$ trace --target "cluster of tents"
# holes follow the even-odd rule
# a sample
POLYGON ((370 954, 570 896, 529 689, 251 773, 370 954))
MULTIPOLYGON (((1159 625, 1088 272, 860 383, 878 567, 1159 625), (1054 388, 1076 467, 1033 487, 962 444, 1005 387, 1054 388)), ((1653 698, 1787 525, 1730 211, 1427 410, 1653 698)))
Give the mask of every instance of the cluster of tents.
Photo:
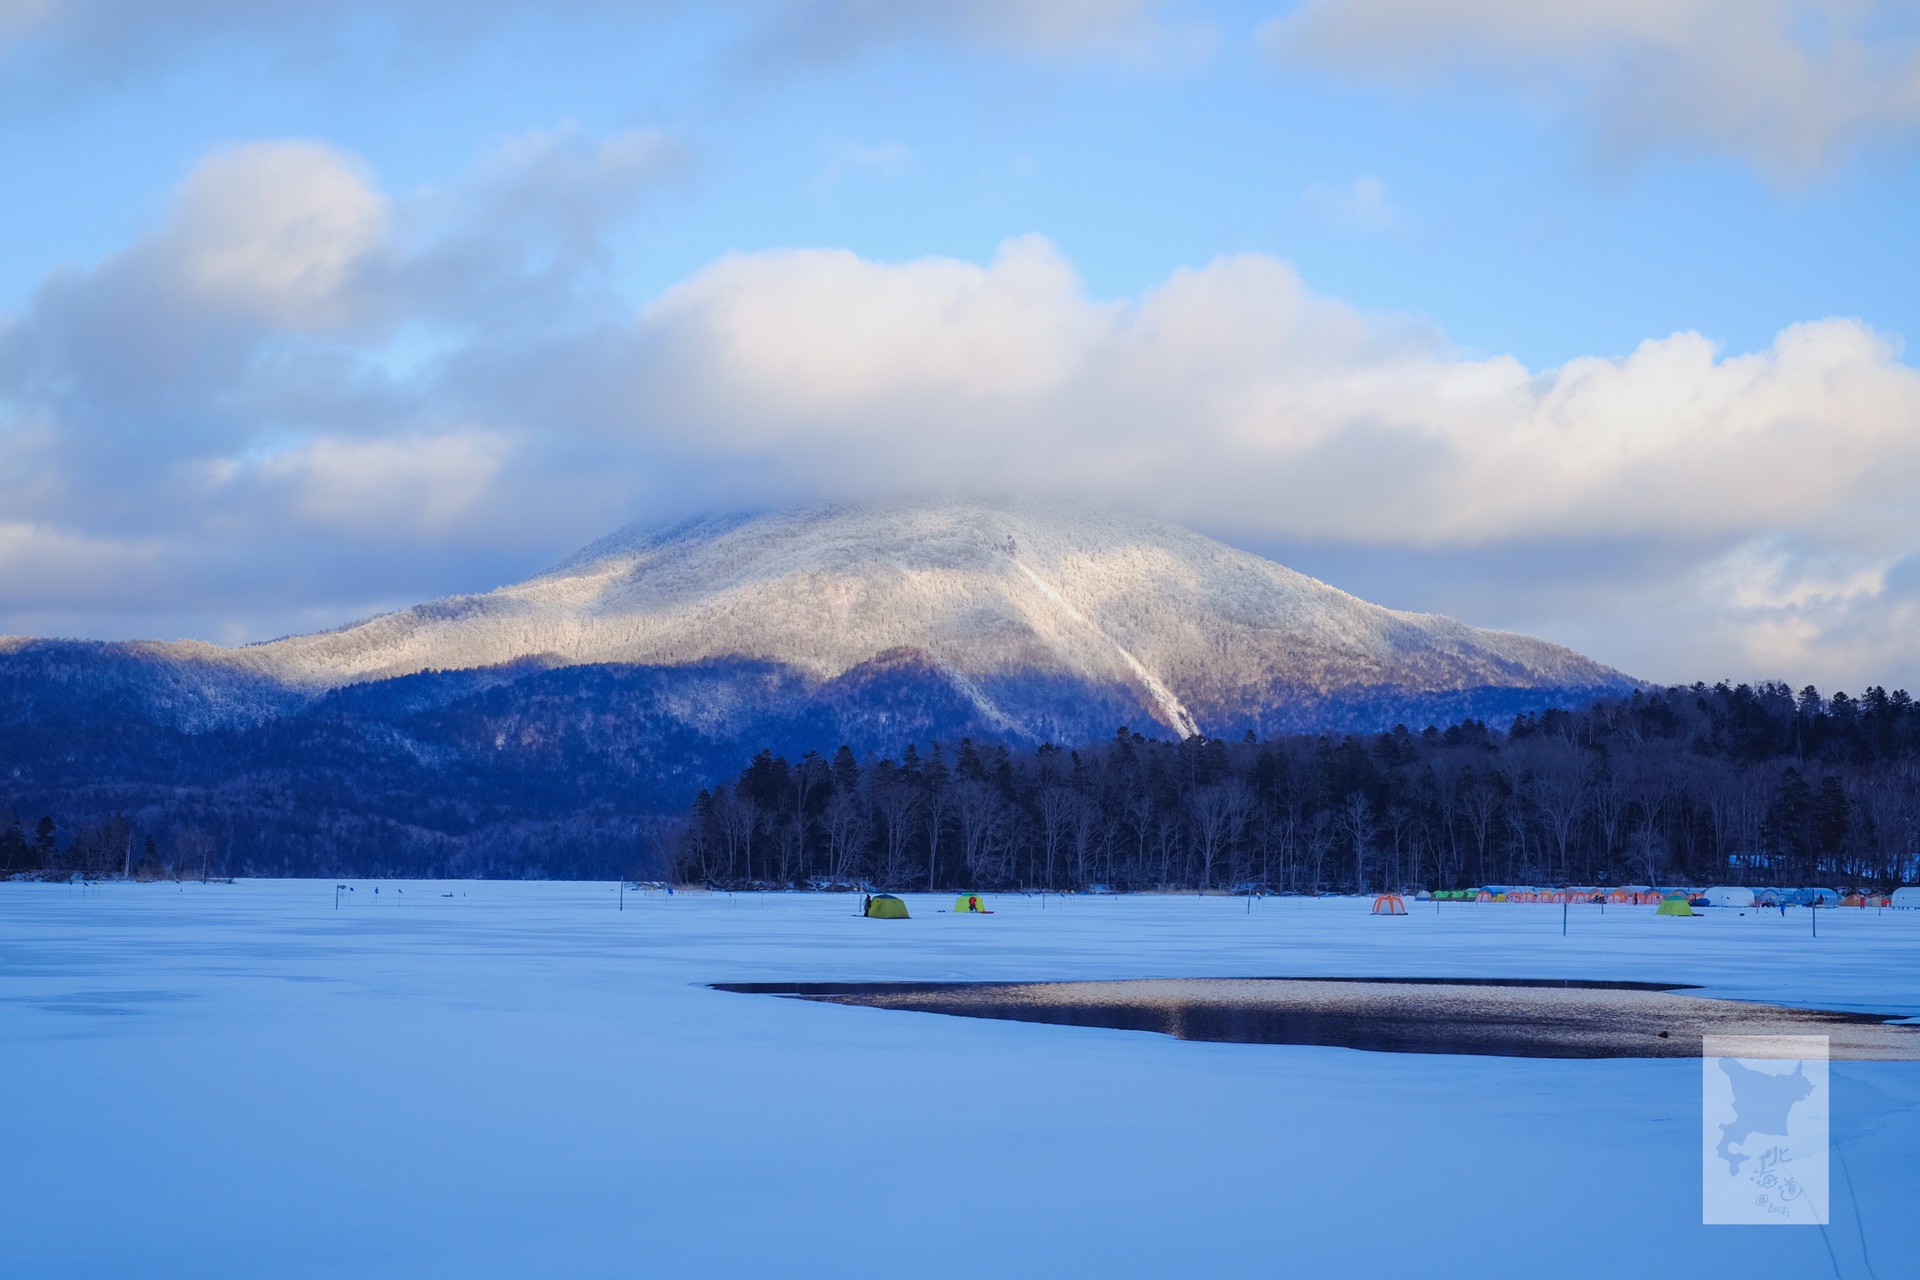
MULTIPOLYGON (((1812 907, 1883 907, 1920 909, 1920 886, 1897 889, 1890 894, 1825 888, 1750 888, 1742 886, 1715 886, 1703 889, 1659 889, 1648 886, 1543 888, 1491 885, 1474 888, 1417 892, 1417 901, 1497 903, 1553 903, 1655 906, 1659 915, 1690 916, 1709 908, 1779 908, 1792 905, 1812 907)), ((868 919, 910 919, 906 902, 895 894, 866 894, 860 914, 868 919)), ((993 914, 980 893, 959 894, 950 911, 963 915, 993 914)), ((1376 896, 1372 914, 1406 915, 1405 899, 1394 892, 1376 896)))
POLYGON ((1629 905, 1651 905, 1659 903, 1664 896, 1663 892, 1650 886, 1541 888, 1518 886, 1491 885, 1477 888, 1454 890, 1423 891, 1416 895, 1419 900, 1456 901, 1491 903, 1595 903, 1629 905))
POLYGON ((1900 888, 1887 895, 1865 890, 1818 888, 1751 888, 1743 886, 1715 886, 1702 889, 1659 889, 1649 886, 1541 888, 1493 885, 1476 888, 1419 892, 1419 900, 1491 903, 1586 903, 1657 906, 1657 914, 1688 916, 1703 908, 1778 908, 1790 905, 1812 907, 1884 907, 1920 909, 1920 886, 1900 888))
MULTIPOLYGON (((894 894, 868 894, 864 899, 861 914, 867 918, 890 919, 906 919, 910 917, 905 901, 894 894)), ((984 898, 976 893, 961 894, 956 900, 952 910, 954 914, 994 914, 985 904, 984 898)))

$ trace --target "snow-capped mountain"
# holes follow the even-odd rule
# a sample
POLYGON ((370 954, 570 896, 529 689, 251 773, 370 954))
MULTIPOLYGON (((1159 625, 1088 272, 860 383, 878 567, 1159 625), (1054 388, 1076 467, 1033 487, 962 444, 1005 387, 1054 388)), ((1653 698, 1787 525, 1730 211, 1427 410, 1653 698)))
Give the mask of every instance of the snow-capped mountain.
POLYGON ((333 631, 250 646, 0 639, 0 812, 190 831, 275 874, 312 874, 352 865, 440 874, 604 874, 634 856, 636 832, 656 815, 683 813, 698 791, 734 775, 762 749, 792 757, 848 745, 859 755, 997 741, 1090 744, 1124 727, 1152 737, 1375 730, 1511 717, 1635 688, 1628 678, 1553 644, 1380 607, 1182 528, 1072 507, 953 502, 804 509, 621 532, 528 582, 420 606, 333 631))
POLYGON ((1557 644, 1371 605, 1331 586, 1178 526, 1069 505, 947 501, 863 506, 821 505, 767 515, 694 520, 663 528, 631 527, 590 546, 545 575, 484 594, 449 598, 324 633, 294 637, 221 654, 235 668, 308 691, 426 671, 483 668, 528 659, 550 666, 614 663, 676 668, 726 659, 775 664, 816 682, 857 681, 910 669, 946 683, 972 705, 981 721, 1018 737, 1071 737, 1146 718, 1172 733, 1309 727, 1363 707, 1433 718, 1545 692, 1583 696, 1632 688, 1628 678, 1557 644))

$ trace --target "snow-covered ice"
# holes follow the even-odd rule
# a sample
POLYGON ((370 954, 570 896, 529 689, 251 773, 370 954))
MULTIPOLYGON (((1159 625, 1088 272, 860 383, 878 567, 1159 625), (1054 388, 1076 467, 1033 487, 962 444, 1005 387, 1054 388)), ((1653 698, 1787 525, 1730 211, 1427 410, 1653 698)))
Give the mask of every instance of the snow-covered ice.
POLYGON ((1706 994, 1920 1016, 1920 912, 1826 911, 1815 939, 1805 912, 1655 919, 1649 909, 1575 908, 1565 939, 1558 907, 1419 904, 1408 918, 1371 918, 1364 902, 1162 897, 995 899, 992 918, 941 914, 951 898, 910 897, 911 921, 863 921, 848 896, 627 893, 601 883, 359 883, 338 912, 331 882, 208 885, 0 886, 0 1274, 23 1277, 1182 1276, 1859 1276, 1920 1275, 1907 1223, 1920 1181, 1920 1063, 1833 1063, 1833 1225, 1774 1229, 1700 1225, 1701 1066, 1689 1060, 1572 1061, 1381 1054, 1329 1048, 1193 1043, 1140 1033, 954 1018, 715 992, 712 981, 1343 975, 1566 977, 1702 983, 1706 994))

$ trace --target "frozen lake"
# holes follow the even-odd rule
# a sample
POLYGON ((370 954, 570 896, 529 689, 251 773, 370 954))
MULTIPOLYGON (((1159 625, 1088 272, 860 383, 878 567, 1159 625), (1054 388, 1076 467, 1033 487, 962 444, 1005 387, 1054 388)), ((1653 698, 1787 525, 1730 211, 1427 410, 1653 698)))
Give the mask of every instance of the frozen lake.
POLYGON ((472 1277, 1104 1275, 1786 1276, 1920 1275, 1905 1225, 1920 1184, 1920 1062, 1832 1064, 1833 1205, 1827 1229, 1700 1226, 1701 1066, 1688 1059, 1563 1060, 1383 1054, 1337 1048, 1187 1042, 1140 1032, 971 1019, 717 992, 707 982, 1350 976, 1566 978, 1701 984, 1701 994, 1920 1017, 1920 912, 1825 911, 1812 938, 1806 912, 1656 919, 1651 908, 1573 908, 1566 938, 1558 906, 1415 905, 1407 918, 1371 918, 1365 902, 1168 897, 992 899, 993 917, 948 916, 951 897, 910 897, 911 921, 860 920, 846 895, 626 894, 599 883, 359 883, 338 911, 332 882, 0 887, 0 1218, 8 1277, 472 1277))

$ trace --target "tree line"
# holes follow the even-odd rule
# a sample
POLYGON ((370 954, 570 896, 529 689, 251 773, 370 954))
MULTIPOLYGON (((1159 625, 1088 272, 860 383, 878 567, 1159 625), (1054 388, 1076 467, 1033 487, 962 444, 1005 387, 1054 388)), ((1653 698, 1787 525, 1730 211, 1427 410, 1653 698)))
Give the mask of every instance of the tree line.
POLYGON ((29 825, 11 811, 0 810, 0 878, 22 875, 39 878, 79 876, 88 879, 120 878, 146 880, 207 879, 227 873, 227 856, 220 840, 209 830, 195 826, 177 827, 163 840, 150 830, 141 830, 123 813, 86 818, 66 833, 51 815, 44 815, 29 825))
POLYGON ((524 819, 460 838, 414 828, 394 833, 353 815, 335 825, 295 832, 254 820, 250 814, 198 806, 187 815, 152 809, 89 815, 63 823, 50 814, 29 822, 16 812, 0 806, 0 878, 65 879, 204 880, 236 877, 345 877, 455 879, 654 879, 665 872, 661 832, 671 835, 680 825, 667 815, 647 814, 524 819))
POLYGON ((908 745, 896 757, 810 751, 793 761, 763 749, 731 781, 700 792, 684 821, 661 838, 675 874, 687 882, 766 887, 839 883, 898 889, 1201 889, 1306 893, 1455 888, 1486 884, 1836 884, 1894 887, 1920 872, 1920 711, 1905 690, 1824 697, 1815 688, 1725 683, 1647 690, 1578 710, 1521 714, 1502 730, 1477 720, 1367 735, 1160 739, 1122 728, 1108 741, 1076 748, 975 743, 908 745))

